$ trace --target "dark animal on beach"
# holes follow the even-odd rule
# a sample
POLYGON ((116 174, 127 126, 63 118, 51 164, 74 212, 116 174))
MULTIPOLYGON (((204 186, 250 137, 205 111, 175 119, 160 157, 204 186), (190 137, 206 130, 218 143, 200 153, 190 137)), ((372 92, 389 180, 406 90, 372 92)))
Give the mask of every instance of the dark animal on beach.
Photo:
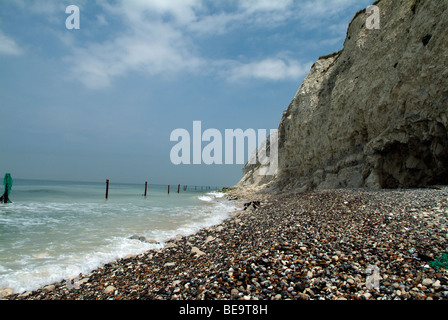
POLYGON ((417 252, 417 257, 422 261, 429 262, 427 261, 431 261, 434 259, 432 258, 431 257, 424 254, 418 253, 417 252))
POLYGON ((256 208, 260 207, 260 201, 250 201, 252 202, 245 203, 244 206, 244 210, 245 210, 251 206, 252 205, 254 209, 258 209, 256 208))

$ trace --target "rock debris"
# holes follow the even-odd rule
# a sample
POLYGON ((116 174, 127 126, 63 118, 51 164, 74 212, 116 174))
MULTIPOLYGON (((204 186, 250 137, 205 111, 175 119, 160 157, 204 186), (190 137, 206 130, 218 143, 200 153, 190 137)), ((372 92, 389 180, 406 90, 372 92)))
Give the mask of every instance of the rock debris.
MULTIPOLYGON (((298 300, 371 300, 435 300, 448 298, 448 272, 444 269, 434 270, 427 263, 447 251, 448 215, 448 187, 438 189, 392 190, 384 191, 346 190, 318 191, 272 195, 253 195, 252 201, 259 201, 257 206, 238 211, 218 226, 208 227, 190 236, 173 238, 168 246, 106 264, 88 274, 81 274, 75 279, 65 280, 32 292, 8 295, 7 299, 51 300, 80 299, 104 299, 128 300, 132 299, 173 300, 185 299, 298 300)), ((239 198, 234 194, 229 194, 232 199, 239 198)))

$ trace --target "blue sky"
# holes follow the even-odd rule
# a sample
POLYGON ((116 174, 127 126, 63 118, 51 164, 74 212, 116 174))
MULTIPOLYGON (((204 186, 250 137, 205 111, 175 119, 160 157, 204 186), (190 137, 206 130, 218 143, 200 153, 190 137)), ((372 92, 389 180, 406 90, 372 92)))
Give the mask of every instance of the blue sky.
POLYGON ((170 133, 179 127, 192 132, 193 121, 201 120, 203 130, 214 127, 224 133, 224 129, 277 129, 283 113, 288 106, 313 63, 321 56, 342 49, 348 24, 357 11, 368 6, 372 1, 356 0, 230 0, 222 1, 200 0, 132 0, 99 1, 0 0, 0 176, 9 171, 14 178, 90 181, 113 181, 141 183, 147 180, 151 183, 226 186, 236 184, 241 177, 241 165, 173 165, 170 160, 170 150, 176 143, 170 141, 170 133), (68 16, 64 11, 69 4, 80 7, 80 29, 67 30, 65 23, 68 16))

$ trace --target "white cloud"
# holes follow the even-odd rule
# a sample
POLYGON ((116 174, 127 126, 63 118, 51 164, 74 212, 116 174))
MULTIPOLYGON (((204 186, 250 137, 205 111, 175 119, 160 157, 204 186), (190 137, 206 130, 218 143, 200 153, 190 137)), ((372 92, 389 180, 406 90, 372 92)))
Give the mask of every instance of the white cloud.
POLYGON ((274 0, 276 1, 270 0, 239 0, 238 3, 240 7, 249 12, 264 11, 283 11, 293 4, 294 0, 274 0))
POLYGON ((235 81, 246 79, 279 80, 296 80, 309 72, 312 63, 301 63, 300 61, 286 58, 275 57, 273 58, 267 58, 259 61, 251 62, 245 64, 239 63, 233 63, 228 72, 228 80, 235 81))
POLYGON ((96 16, 98 25, 102 26, 106 26, 109 25, 109 24, 105 16, 101 14, 100 14, 96 16))
POLYGON ((16 43, 13 39, 7 36, 0 30, 0 54, 9 55, 19 55, 23 53, 23 51, 16 43))
MULTIPOLYGON (((72 75, 88 87, 97 88, 109 86, 116 77, 124 76, 131 71, 137 71, 152 75, 160 75, 179 72, 201 72, 205 65, 211 67, 223 64, 202 58, 193 42, 194 36, 225 33, 228 27, 236 23, 247 22, 250 15, 257 11, 282 11, 292 2, 288 0, 278 2, 264 1, 244 1, 236 12, 213 14, 203 14, 202 0, 176 0, 172 1, 158 0, 141 0, 127 1, 121 0, 116 5, 104 4, 104 8, 109 14, 113 14, 122 19, 127 28, 123 31, 113 40, 101 43, 93 43, 80 48, 74 48, 73 55, 66 59, 72 64, 72 75)), ((256 68, 251 71, 255 77, 266 79, 278 79, 285 76, 290 77, 298 73, 298 64, 268 59, 260 64, 249 65, 244 68, 256 68), (285 71, 289 66, 291 70, 285 71)), ((238 75, 231 73, 232 78, 243 78, 242 74, 238 75)), ((219 69, 213 69, 219 73, 219 69)))
POLYGON ((231 28, 239 24, 247 18, 245 14, 240 12, 230 13, 225 12, 221 12, 216 14, 206 15, 199 17, 192 23, 187 26, 188 30, 196 35, 205 36, 212 36, 225 34, 231 28))
POLYGON ((143 29, 122 35, 110 41, 102 43, 93 43, 83 48, 74 49, 74 54, 66 60, 71 63, 73 75, 88 87, 99 88, 109 86, 114 78, 124 76, 128 73, 134 71, 142 72, 151 75, 169 74, 184 71, 194 71, 201 63, 201 59, 192 54, 188 49, 188 44, 183 40, 182 33, 166 24, 154 23, 150 26, 147 26, 143 29))
POLYGON ((123 14, 132 24, 141 22, 144 19, 146 23, 148 17, 159 20, 164 16, 168 16, 174 20, 177 24, 187 24, 195 20, 196 17, 195 10, 202 6, 202 0, 131 0, 133 1, 125 0, 119 0, 117 5, 105 5, 112 12, 123 14))
POLYGON ((195 71, 202 63, 201 58, 194 54, 194 48, 191 44, 189 38, 185 36, 183 25, 190 23, 194 18, 193 8, 199 4, 199 0, 178 0, 172 1, 150 0, 137 0, 133 1, 119 1, 117 5, 103 4, 107 14, 112 14, 123 20, 126 30, 119 30, 114 39, 100 43, 90 43, 82 47, 74 47, 71 55, 65 59, 72 65, 72 75, 85 85, 92 88, 108 87, 116 77, 126 76, 129 72, 136 71, 151 75, 163 75, 185 71, 195 71), (170 18, 165 22, 166 15, 170 18))
POLYGON ((114 79, 135 71, 151 75, 163 75, 181 72, 215 72, 226 77, 230 80, 255 79, 275 80, 299 78, 308 72, 309 64, 277 54, 247 62, 215 60, 201 56, 200 48, 195 42, 198 36, 207 37, 218 35, 243 27, 266 28, 283 23, 294 16, 298 20, 301 28, 310 29, 323 25, 327 28, 333 24, 327 19, 342 12, 356 0, 312 1, 308 0, 296 2, 292 0, 240 0, 232 3, 233 8, 210 12, 203 0, 135 0, 131 1, 119 0, 115 3, 99 2, 104 10, 104 17, 97 16, 98 21, 106 23, 105 16, 111 19, 116 18, 123 23, 123 28, 109 30, 115 33, 115 38, 101 43, 90 43, 72 50, 73 54, 66 59, 72 64, 72 75, 89 87, 108 87, 114 79))

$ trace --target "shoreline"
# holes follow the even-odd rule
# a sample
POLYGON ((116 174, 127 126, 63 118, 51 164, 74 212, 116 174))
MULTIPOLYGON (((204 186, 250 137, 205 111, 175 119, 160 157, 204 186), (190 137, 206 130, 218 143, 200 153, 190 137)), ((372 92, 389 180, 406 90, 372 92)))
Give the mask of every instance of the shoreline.
POLYGON ((447 250, 448 238, 448 187, 437 189, 382 190, 321 190, 302 193, 260 194, 253 191, 233 189, 226 192, 226 197, 242 204, 256 201, 230 214, 230 218, 215 226, 204 228, 189 236, 180 236, 167 242, 164 248, 117 260, 102 266, 87 274, 46 286, 35 291, 9 295, 3 298, 10 300, 223 300, 283 300, 287 299, 302 300, 369 300, 448 299, 448 272, 443 269, 436 270, 427 265, 447 250), (377 287, 371 287, 369 270, 376 265, 378 269, 377 287))

